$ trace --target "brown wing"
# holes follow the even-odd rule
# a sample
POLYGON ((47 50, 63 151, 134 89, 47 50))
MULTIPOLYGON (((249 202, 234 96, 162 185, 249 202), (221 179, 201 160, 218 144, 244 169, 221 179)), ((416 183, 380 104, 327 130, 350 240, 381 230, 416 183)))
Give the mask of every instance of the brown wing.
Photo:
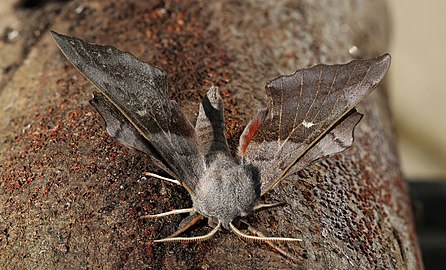
POLYGON ((343 65, 318 65, 311 68, 299 70, 292 75, 279 77, 267 83, 266 90, 270 101, 267 109, 261 109, 245 129, 240 140, 239 151, 244 161, 251 163, 260 170, 262 185, 261 190, 263 195, 273 187, 288 174, 293 173, 305 167, 314 160, 342 151, 349 147, 353 140, 353 131, 362 116, 353 109, 379 83, 386 73, 390 64, 390 55, 386 54, 380 57, 366 60, 355 60, 343 65))
POLYGON ((194 128, 187 119, 179 107, 175 102, 168 99, 167 93, 166 73, 158 68, 138 60, 132 55, 109 46, 92 45, 79 39, 51 32, 56 43, 71 63, 100 90, 107 100, 97 98, 93 103, 103 115, 107 122, 108 129, 113 131, 125 131, 125 134, 113 133, 124 143, 153 155, 163 166, 192 193, 204 168, 204 160, 198 149, 194 128), (118 112, 121 117, 116 117, 118 112))

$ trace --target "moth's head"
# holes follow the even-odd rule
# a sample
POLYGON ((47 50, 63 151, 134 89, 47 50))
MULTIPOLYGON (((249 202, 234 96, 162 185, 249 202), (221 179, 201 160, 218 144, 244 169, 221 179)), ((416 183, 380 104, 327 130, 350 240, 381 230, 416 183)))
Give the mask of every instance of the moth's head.
POLYGON ((231 161, 223 160, 216 160, 210 164, 209 168, 206 169, 195 190, 194 203, 194 209, 199 213, 207 217, 212 221, 216 223, 220 223, 226 229, 230 229, 230 223, 239 217, 245 217, 250 214, 256 201, 260 196, 259 182, 254 171, 249 167, 237 164, 231 161))

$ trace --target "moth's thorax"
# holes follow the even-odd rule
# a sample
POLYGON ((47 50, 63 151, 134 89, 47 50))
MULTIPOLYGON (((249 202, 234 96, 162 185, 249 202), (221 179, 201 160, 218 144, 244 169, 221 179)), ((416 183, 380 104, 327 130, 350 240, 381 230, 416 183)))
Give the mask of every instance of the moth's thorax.
POLYGON ((198 212, 210 218, 215 218, 222 223, 223 227, 228 228, 230 223, 236 218, 246 216, 250 213, 256 200, 260 196, 259 179, 256 177, 257 173, 250 167, 245 165, 237 164, 233 159, 227 158, 220 158, 213 161, 204 172, 202 177, 199 182, 196 189, 194 199, 194 209, 198 212))

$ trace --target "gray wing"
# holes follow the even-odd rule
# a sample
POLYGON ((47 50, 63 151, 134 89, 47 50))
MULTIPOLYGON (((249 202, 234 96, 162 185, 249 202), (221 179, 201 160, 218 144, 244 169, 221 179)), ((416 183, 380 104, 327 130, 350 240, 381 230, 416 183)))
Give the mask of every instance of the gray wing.
POLYGON ((204 160, 198 149, 194 128, 187 119, 176 102, 169 100, 167 93, 166 73, 158 68, 138 60, 132 55, 109 46, 92 45, 79 39, 51 32, 56 43, 71 63, 88 79, 99 89, 105 98, 99 96, 92 102, 107 122, 107 128, 110 134, 125 144, 150 154, 161 163, 164 169, 183 184, 192 194, 204 167, 204 160))
POLYGON ((298 171, 305 167, 315 160, 344 150, 352 145, 353 139, 353 130, 362 117, 354 108, 362 99, 366 97, 385 75, 390 65, 390 56, 387 54, 380 57, 366 60, 355 60, 349 63, 341 65, 318 65, 311 68, 299 70, 292 75, 279 77, 269 82, 265 88, 270 101, 267 109, 261 109, 245 129, 241 137, 239 151, 244 161, 251 163, 260 170, 262 185, 260 191, 264 194, 282 180, 285 176, 298 171))
POLYGON ((176 175, 164 164, 168 164, 156 150, 131 124, 122 114, 102 93, 96 92, 93 98, 90 102, 101 115, 106 123, 106 129, 108 134, 126 146, 145 153, 151 156, 156 165, 171 175, 176 175))

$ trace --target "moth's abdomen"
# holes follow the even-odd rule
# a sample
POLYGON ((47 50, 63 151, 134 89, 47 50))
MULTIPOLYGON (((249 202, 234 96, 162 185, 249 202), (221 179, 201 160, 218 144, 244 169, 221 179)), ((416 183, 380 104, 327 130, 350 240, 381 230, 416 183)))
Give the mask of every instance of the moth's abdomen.
POLYGON ((207 165, 215 160, 217 155, 224 155, 229 157, 231 155, 228 144, 227 144, 224 117, 224 109, 222 100, 217 87, 211 87, 201 102, 195 129, 200 153, 205 157, 207 165))

